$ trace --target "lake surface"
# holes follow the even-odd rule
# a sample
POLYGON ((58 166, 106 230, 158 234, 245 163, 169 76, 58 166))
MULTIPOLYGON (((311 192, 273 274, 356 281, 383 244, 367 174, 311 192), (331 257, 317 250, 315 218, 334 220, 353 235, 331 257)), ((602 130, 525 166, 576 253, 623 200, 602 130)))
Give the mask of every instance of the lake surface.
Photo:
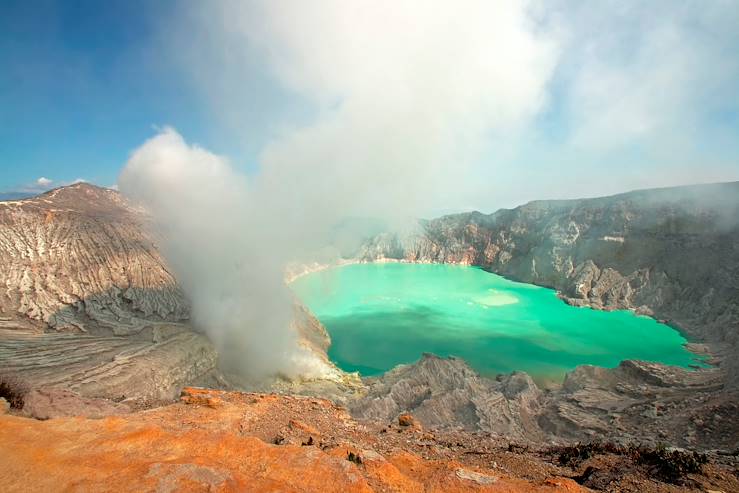
POLYGON ((675 330, 652 319, 623 311, 608 312, 570 306, 561 301, 553 290, 511 281, 474 267, 432 264, 370 263, 331 268, 301 277, 291 284, 294 291, 327 328, 332 340, 328 356, 344 371, 358 371, 363 375, 375 375, 386 371, 399 364, 415 362, 426 351, 442 356, 455 355, 464 359, 481 374, 492 375, 519 370, 527 371, 541 384, 561 381, 565 372, 583 363, 613 368, 623 359, 637 359, 683 366, 697 363, 694 355, 685 349, 686 339, 675 330))

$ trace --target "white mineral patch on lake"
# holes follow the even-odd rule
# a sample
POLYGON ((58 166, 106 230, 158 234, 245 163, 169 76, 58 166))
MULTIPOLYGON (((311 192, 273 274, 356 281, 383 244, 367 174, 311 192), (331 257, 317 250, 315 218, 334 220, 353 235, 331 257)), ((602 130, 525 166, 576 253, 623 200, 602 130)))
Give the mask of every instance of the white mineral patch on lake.
POLYGON ((494 289, 489 289, 485 295, 474 298, 474 302, 487 307, 508 305, 518 303, 519 299, 515 296, 509 293, 502 292, 494 289))

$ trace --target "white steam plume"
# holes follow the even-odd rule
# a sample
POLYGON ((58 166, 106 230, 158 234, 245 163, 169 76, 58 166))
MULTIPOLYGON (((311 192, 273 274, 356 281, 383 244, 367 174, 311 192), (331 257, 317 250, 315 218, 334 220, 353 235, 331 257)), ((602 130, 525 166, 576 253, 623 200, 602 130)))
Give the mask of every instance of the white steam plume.
MULTIPOLYGON (((121 190, 146 204, 164 230, 164 251, 192 302, 196 324, 205 329, 229 361, 240 363, 240 370, 249 374, 303 373, 295 335, 289 329, 292 302, 283 283, 283 264, 315 246, 336 221, 350 215, 396 216, 419 215, 444 202, 449 189, 464 194, 461 178, 493 137, 502 138, 515 131, 541 108, 556 56, 556 45, 537 32, 526 2, 366 1, 324 0, 313 2, 292 1, 226 2, 194 13, 196 32, 209 32, 207 53, 216 57, 227 52, 231 82, 213 92, 214 100, 231 121, 238 112, 247 110, 237 89, 242 78, 237 69, 256 51, 263 54, 277 81, 314 104, 315 118, 307 124, 284 130, 263 148, 259 172, 247 178, 234 172, 224 159, 186 143, 174 130, 166 130, 143 145, 132 156, 119 181, 121 190)), ((200 71, 202 60, 188 60, 194 72, 200 71)), ((214 87, 205 79, 204 90, 214 87)), ((207 78, 220 77, 207 70, 207 78)))
POLYGON ((289 329, 291 318, 291 299, 283 280, 284 248, 272 242, 275 236, 263 233, 265 226, 264 210, 253 201, 244 177, 236 174, 225 159, 195 146, 189 146, 174 129, 165 129, 134 152, 119 179, 120 188, 126 195, 145 205, 154 217, 164 239, 163 252, 191 303, 194 326, 205 330, 220 352, 222 361, 229 370, 242 372, 256 378, 267 377, 279 372, 288 376, 314 374, 321 366, 298 348, 295 333, 289 329))

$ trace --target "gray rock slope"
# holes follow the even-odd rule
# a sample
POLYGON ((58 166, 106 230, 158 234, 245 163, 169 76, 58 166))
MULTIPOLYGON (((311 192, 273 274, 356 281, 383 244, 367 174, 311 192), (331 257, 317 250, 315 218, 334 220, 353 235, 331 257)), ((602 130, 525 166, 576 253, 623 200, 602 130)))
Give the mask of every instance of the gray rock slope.
POLYGON ((88 332, 98 332, 106 329, 122 333, 137 331, 153 321, 179 321, 188 318, 188 305, 145 228, 145 215, 129 206, 117 192, 82 183, 54 190, 34 198, 18 201, 0 202, 0 262, 4 268, 0 272, 0 308, 5 317, 37 322, 52 329, 88 332))
POLYGON ((73 389, 84 395, 147 401, 173 398, 182 385, 206 378, 216 369, 216 351, 205 337, 190 331, 183 323, 188 319, 188 304, 156 248, 155 239, 147 233, 146 215, 130 206, 117 192, 82 183, 54 190, 31 199, 0 202, 0 371, 18 373, 34 385, 55 386, 73 389))
POLYGON ((480 431, 521 443, 546 444, 596 440, 607 440, 629 443, 663 443, 690 448, 734 450, 739 446, 739 425, 735 418, 739 410, 739 392, 724 389, 722 370, 716 369, 697 372, 638 361, 624 361, 614 370, 584 365, 569 373, 561 389, 541 391, 527 374, 519 372, 500 376, 494 380, 479 376, 460 359, 439 357, 426 354, 416 364, 400 366, 382 376, 365 380, 368 392, 350 404, 351 411, 358 418, 391 422, 400 414, 410 412, 426 427, 480 431))
POLYGON ((370 391, 351 407, 353 415, 365 419, 388 421, 405 412, 410 412, 427 427, 436 428, 456 427, 472 431, 482 430, 521 440, 539 440, 546 435, 536 426, 536 416, 543 402, 542 393, 526 373, 518 372, 503 376, 497 381, 484 378, 475 373, 463 360, 455 358, 442 358, 426 353, 420 361, 412 365, 399 366, 378 378, 366 379, 370 391))

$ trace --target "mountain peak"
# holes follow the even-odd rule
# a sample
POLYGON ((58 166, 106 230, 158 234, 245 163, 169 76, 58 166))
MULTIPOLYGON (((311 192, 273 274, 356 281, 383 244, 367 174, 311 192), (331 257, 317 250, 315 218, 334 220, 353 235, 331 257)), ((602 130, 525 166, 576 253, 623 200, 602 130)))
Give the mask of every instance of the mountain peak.
POLYGON ((0 203, 10 206, 19 206, 23 208, 49 210, 57 212, 73 212, 96 216, 120 215, 132 211, 131 207, 123 196, 117 191, 84 182, 81 182, 56 188, 30 198, 0 203))

